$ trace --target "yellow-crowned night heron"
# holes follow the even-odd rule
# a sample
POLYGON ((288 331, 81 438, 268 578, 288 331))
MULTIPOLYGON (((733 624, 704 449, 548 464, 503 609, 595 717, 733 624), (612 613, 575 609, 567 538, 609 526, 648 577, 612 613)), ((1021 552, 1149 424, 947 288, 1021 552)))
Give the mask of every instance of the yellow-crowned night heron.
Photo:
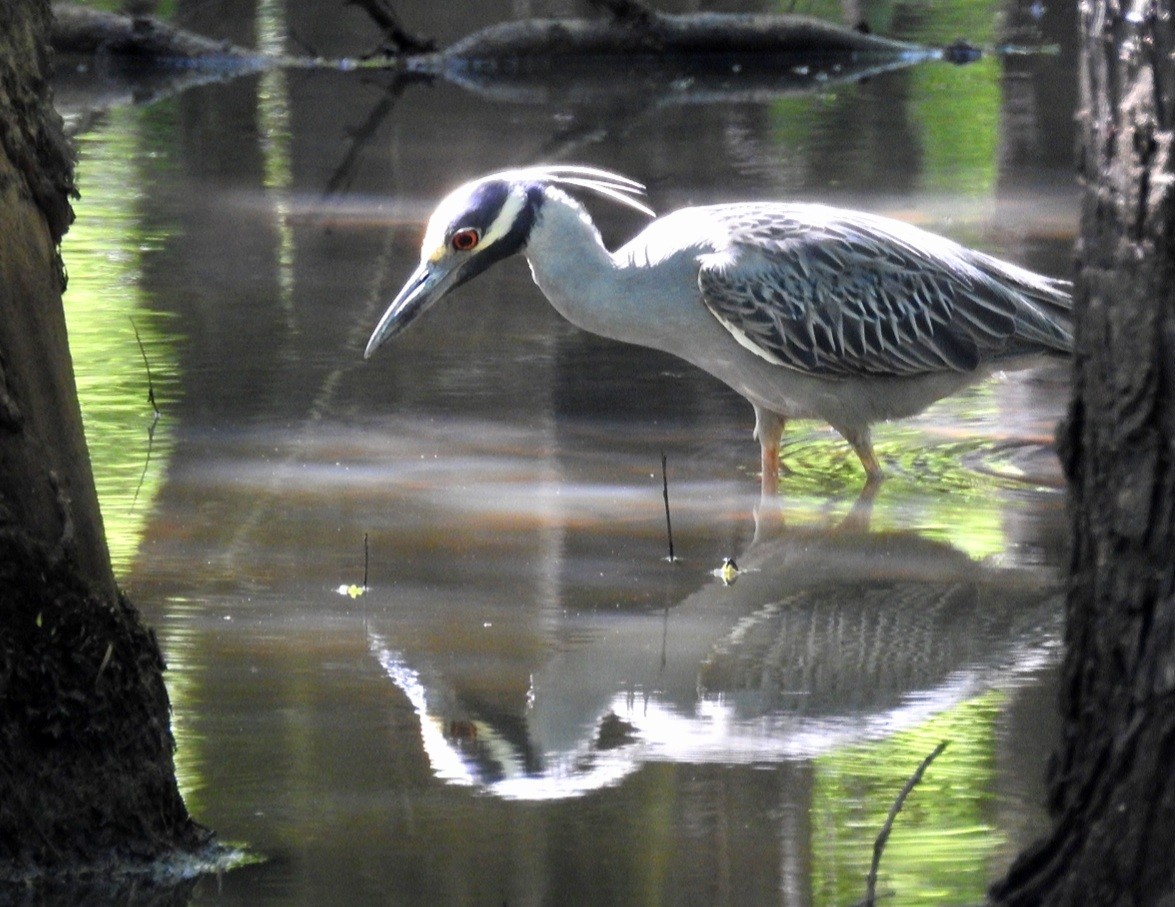
POLYGON ((686 208, 657 219, 615 253, 608 252, 586 210, 563 189, 583 188, 654 216, 638 199, 645 187, 629 178, 593 168, 556 164, 495 173, 462 185, 442 201, 427 224, 421 263, 379 321, 364 352, 367 357, 445 294, 516 251, 526 254, 536 283, 562 316, 586 331, 675 354, 719 378, 752 402, 756 417, 755 436, 761 444, 763 491, 772 493, 778 486, 780 436, 788 419, 816 417, 827 422, 849 441, 872 481, 882 474, 869 437, 873 422, 914 414, 996 369, 1028 365, 1042 354, 1069 352, 1073 342, 1069 284, 1039 275, 906 224, 878 216, 819 205, 755 202, 686 208))

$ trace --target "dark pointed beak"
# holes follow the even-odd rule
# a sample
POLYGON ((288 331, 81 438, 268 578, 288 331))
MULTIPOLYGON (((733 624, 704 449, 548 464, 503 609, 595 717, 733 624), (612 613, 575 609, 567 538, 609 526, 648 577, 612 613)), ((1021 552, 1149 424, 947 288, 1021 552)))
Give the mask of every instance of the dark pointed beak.
POLYGON ((365 349, 364 358, 370 358, 379 347, 403 330, 447 291, 451 282, 447 279, 451 273, 425 262, 415 271, 384 313, 372 334, 365 349))

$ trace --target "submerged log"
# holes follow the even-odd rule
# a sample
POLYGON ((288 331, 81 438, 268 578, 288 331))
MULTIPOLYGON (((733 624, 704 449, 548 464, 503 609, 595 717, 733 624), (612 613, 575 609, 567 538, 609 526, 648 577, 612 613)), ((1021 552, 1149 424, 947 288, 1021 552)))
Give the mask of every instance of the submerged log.
MULTIPOLYGON (((916 61, 943 57, 943 50, 872 35, 805 16, 757 14, 710 14, 671 15, 651 13, 640 18, 580 19, 530 19, 491 26, 462 39, 440 52, 419 52, 429 44, 416 39, 387 61, 393 66, 407 60, 416 71, 443 69, 446 64, 488 64, 505 60, 573 64, 576 59, 638 56, 720 58, 763 56, 838 57, 916 61)), ((122 56, 163 62, 212 60, 307 64, 313 61, 301 59, 279 60, 221 41, 214 41, 145 16, 130 16, 88 9, 68 2, 54 4, 53 50, 58 54, 122 56)))
POLYGON ((216 41, 175 27, 148 16, 131 16, 91 9, 68 3, 55 3, 52 8, 54 21, 51 33, 51 46, 58 55, 121 56, 143 61, 175 63, 189 61, 254 64, 262 59, 261 55, 225 41, 216 41))
POLYGON ((794 55, 848 55, 920 59, 941 57, 940 50, 847 29, 819 19, 792 15, 703 13, 682 15, 658 14, 632 25, 613 20, 531 19, 488 27, 455 43, 440 55, 449 61, 489 61, 497 59, 520 59, 586 57, 644 54, 705 56, 794 55))
MULTIPOLYGON (((392 69, 401 78, 443 79, 499 101, 511 103, 587 102, 622 95, 643 105, 771 100, 781 95, 816 90, 929 60, 973 61, 980 53, 965 43, 942 49, 881 37, 805 16, 758 14, 662 14, 630 0, 596 0, 610 15, 600 19, 531 19, 494 25, 469 35, 441 51, 422 52, 430 43, 404 34, 382 0, 351 0, 364 8, 388 35, 389 56, 363 61, 363 67, 392 69)), ((354 68, 356 60, 328 60, 266 55, 186 32, 150 18, 107 13, 56 3, 53 47, 59 58, 59 101, 65 105, 72 133, 82 129, 89 115, 123 101, 146 102, 208 80, 230 78, 271 66, 354 68)))
POLYGON ((132 16, 84 8, 70 3, 53 4, 53 23, 50 38, 55 58, 54 81, 56 107, 64 118, 67 135, 77 135, 106 110, 130 104, 146 104, 210 81, 227 80, 287 61, 179 29, 148 16, 132 16))
POLYGON ((584 103, 621 96, 663 104, 763 101, 861 79, 928 60, 956 58, 942 49, 874 36, 804 16, 755 14, 658 15, 629 24, 621 20, 534 19, 491 26, 462 39, 439 54, 420 56, 406 61, 407 72, 435 75, 495 100, 516 103, 584 103))

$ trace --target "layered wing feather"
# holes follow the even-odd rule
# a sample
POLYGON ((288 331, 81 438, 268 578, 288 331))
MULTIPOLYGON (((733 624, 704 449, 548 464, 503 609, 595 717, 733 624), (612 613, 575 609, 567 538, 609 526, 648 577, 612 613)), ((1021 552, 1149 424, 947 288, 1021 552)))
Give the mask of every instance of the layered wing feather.
POLYGON ((698 282, 705 305, 742 344, 768 361, 828 378, 865 375, 906 376, 945 370, 965 372, 1001 357, 1070 349, 1072 342, 1071 309, 1067 285, 1010 265, 909 225, 876 216, 815 205, 763 204, 720 205, 707 209, 715 228, 713 251, 702 255, 698 282))

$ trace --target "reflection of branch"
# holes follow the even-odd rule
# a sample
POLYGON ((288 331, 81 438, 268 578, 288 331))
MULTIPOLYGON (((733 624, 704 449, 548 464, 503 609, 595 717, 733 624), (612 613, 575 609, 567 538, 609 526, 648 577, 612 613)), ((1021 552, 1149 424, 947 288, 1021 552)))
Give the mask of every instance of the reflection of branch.
POLYGON ((133 319, 130 319, 132 327, 146 370, 148 382, 148 399, 153 408, 157 418, 160 412, 155 397, 153 383, 153 378, 145 348, 133 319))
POLYGON ((407 79, 399 75, 395 75, 390 85, 386 87, 383 95, 361 126, 353 130, 349 130, 350 147, 325 185, 324 195, 328 196, 344 191, 350 187, 353 182, 359 156, 366 145, 373 137, 403 92, 407 79))
POLYGON ((533 160, 537 163, 568 159, 582 153, 581 149, 587 146, 598 144, 609 138, 619 138, 625 135, 656 107, 657 97, 642 93, 638 98, 620 99, 618 103, 612 104, 598 117, 598 121, 588 124, 580 124, 572 120, 566 128, 560 128, 544 143, 533 160))
POLYGON ((155 398, 153 383, 153 378, 149 362, 141 337, 132 317, 130 320, 139 349, 144 362, 148 381, 148 399, 153 408, 153 418, 148 431, 148 446, 145 462, 132 500, 131 509, 133 510, 137 503, 152 457, 154 433, 161 414, 155 398))
POLYGON ((379 49, 393 56, 401 54, 429 53, 438 49, 435 39, 417 36, 407 31, 401 24, 398 17, 387 0, 344 0, 348 4, 358 6, 363 9, 383 32, 384 42, 379 49))
POLYGON ((145 461, 132 499, 131 510, 133 511, 137 504, 138 497, 139 497, 152 459, 154 435, 160 416, 158 409, 155 409, 151 423, 148 429, 148 446, 145 461))
POLYGON ((926 769, 947 747, 949 741, 943 741, 925 758, 908 780, 899 793, 890 809, 889 813, 875 841, 872 863, 866 882, 866 894, 864 900, 858 903, 864 907, 873 907, 876 899, 876 884, 880 861, 895 819, 902 807, 907 796, 920 781, 926 769))
POLYGON ((542 146, 538 154, 533 157, 533 163, 549 162, 568 158, 570 153, 586 146, 600 143, 612 134, 609 128, 598 124, 580 125, 574 123, 567 128, 558 130, 542 146))

